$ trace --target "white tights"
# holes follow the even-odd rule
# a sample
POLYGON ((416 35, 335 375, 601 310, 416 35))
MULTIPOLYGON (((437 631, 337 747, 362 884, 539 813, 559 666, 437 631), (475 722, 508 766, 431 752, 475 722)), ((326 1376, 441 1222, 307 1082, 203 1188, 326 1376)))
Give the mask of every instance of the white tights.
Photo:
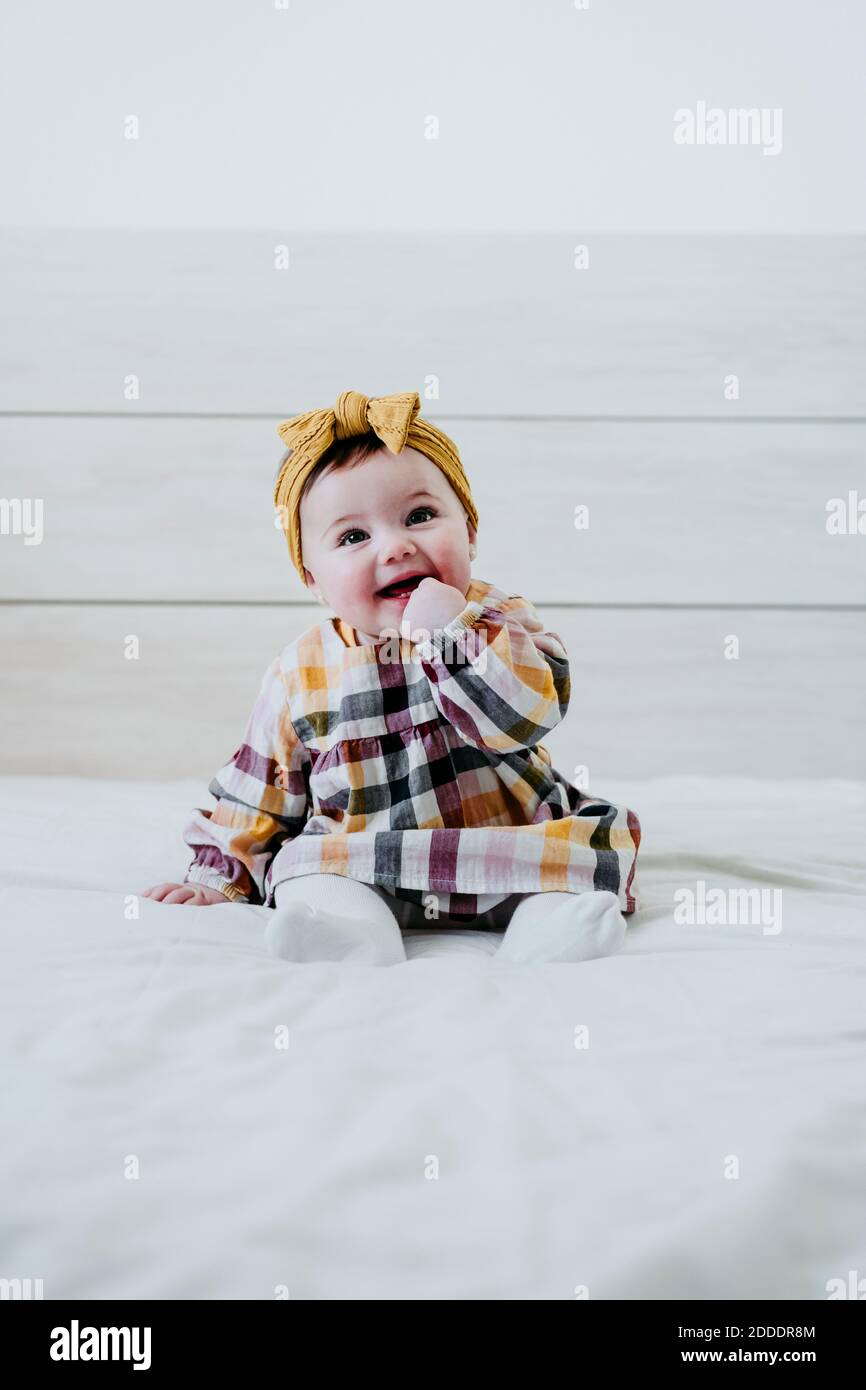
MULTIPOLYGON (((343 961, 356 964, 389 965, 406 961, 400 923, 408 921, 404 900, 394 899, 382 889, 336 874, 315 873, 287 880, 277 886, 274 910, 269 910, 265 933, 267 948, 273 955, 296 962, 343 961)), ((586 960, 617 953, 625 939, 626 926, 616 895, 607 891, 591 891, 583 893, 551 892, 526 894, 516 899, 495 958, 504 963, 544 963, 586 960)))
POLYGON ((498 961, 520 963, 576 962, 615 954, 623 946, 627 927, 616 895, 609 891, 590 891, 579 894, 553 891, 525 895, 515 908, 496 955, 498 961))
POLYGON ((338 874, 316 873, 286 880, 277 886, 273 911, 265 933, 268 950, 274 955, 297 962, 336 960, 359 964, 388 965, 407 961, 400 928, 383 890, 338 874))

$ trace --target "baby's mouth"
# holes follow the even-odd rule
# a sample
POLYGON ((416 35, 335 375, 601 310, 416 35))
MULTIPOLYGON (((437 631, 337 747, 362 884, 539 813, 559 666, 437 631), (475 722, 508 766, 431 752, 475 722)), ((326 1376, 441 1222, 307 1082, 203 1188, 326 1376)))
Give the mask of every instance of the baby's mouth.
POLYGON ((377 591, 377 597, 387 600, 406 600, 423 579, 430 576, 419 574, 388 586, 381 590, 377 591))

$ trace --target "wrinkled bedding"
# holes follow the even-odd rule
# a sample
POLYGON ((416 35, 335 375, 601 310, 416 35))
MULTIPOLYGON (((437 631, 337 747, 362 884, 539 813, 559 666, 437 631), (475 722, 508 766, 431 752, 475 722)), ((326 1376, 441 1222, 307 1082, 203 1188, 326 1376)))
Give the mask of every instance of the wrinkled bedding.
POLYGON ((518 966, 495 962, 495 934, 450 928, 406 932, 407 964, 386 968, 333 964, 293 965, 266 954, 259 918, 242 905, 169 906, 133 896, 152 883, 181 878, 189 859, 178 830, 201 785, 0 778, 0 942, 2 946, 2 1192, 0 1277, 42 1278, 45 1298, 590 1299, 827 1298, 827 1282, 866 1264, 866 784, 842 780, 766 782, 742 778, 672 777, 604 784, 606 794, 637 809, 644 834, 637 867, 640 903, 619 956, 570 965, 518 966), (779 910, 771 921, 683 922, 684 897, 758 887, 779 910))

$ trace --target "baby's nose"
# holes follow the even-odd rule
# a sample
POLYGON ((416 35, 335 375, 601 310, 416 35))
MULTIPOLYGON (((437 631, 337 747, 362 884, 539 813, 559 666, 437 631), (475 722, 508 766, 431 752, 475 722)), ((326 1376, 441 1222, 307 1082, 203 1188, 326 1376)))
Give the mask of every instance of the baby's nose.
POLYGON ((415 546, 410 537, 399 533, 388 538, 381 549, 380 556, 383 565, 391 560, 415 553, 415 546))

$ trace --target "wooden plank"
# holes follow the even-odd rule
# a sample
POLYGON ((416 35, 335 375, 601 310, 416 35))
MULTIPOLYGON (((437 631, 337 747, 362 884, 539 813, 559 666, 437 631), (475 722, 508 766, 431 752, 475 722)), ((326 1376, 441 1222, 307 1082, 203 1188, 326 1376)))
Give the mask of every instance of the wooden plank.
MULTIPOLYGON (((866 534, 827 534, 827 501, 854 493, 866 502, 866 425, 654 425, 463 422, 455 432, 481 517, 475 575, 541 602, 863 603, 866 599, 866 534), (575 530, 575 507, 589 507, 589 529, 575 530)), ((55 599, 172 599, 306 601, 308 595, 290 563, 284 537, 274 526, 273 482, 283 452, 274 421, 7 419, 0 421, 5 497, 43 499, 43 543, 29 545, 22 534, 0 536, 4 597, 55 599)))
MULTIPOLYGON (((556 767, 572 779, 577 764, 588 766, 590 787, 604 792, 606 779, 681 774, 739 775, 789 779, 793 785, 808 777, 866 777, 866 747, 862 735, 862 696, 866 666, 866 628, 859 613, 571 611, 550 606, 541 611, 546 624, 564 640, 572 663, 572 701, 564 723, 545 740, 556 767), (733 634, 739 640, 739 660, 725 659, 725 643, 733 634)), ((4 731, 1 773, 165 780, 200 777, 204 806, 209 778, 234 753, 268 662, 285 644, 324 616, 316 606, 291 611, 252 608, 62 607, 0 609, 0 639, 9 659, 0 691, 0 717, 4 731), (124 660, 124 643, 131 634, 139 639, 139 659, 124 660)))
POLYGON ((282 417, 332 402, 347 386, 372 394, 418 388, 431 376, 438 378, 438 410, 444 414, 517 414, 866 416, 866 260, 863 236, 654 236, 504 233, 304 233, 287 230, 52 229, 5 230, 0 235, 0 271, 7 332, 0 353, 0 408, 7 410, 251 411, 282 417), (139 400, 125 400, 125 378, 139 378, 139 400), (739 399, 725 399, 725 378, 739 377, 739 399), (288 269, 274 267, 277 246, 288 247, 288 269), (588 267, 575 269, 577 246, 588 247, 588 267))

